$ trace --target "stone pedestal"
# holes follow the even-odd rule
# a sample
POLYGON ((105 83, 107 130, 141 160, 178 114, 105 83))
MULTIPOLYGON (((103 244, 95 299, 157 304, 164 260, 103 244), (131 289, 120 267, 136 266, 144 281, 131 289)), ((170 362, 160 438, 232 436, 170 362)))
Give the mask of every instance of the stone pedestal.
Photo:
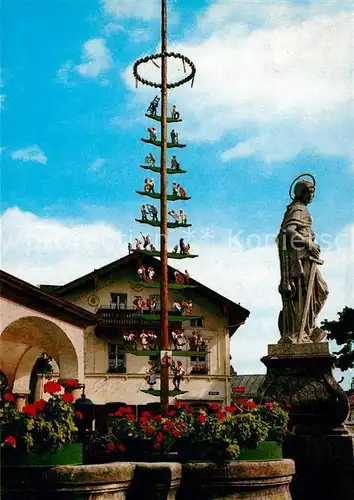
POLYGON ((350 484, 350 473, 354 474, 354 453, 353 436, 349 433, 344 424, 349 412, 349 403, 345 393, 333 377, 332 370, 334 363, 334 356, 329 353, 328 342, 308 344, 280 344, 268 346, 268 356, 263 357, 262 362, 267 366, 267 375, 261 390, 263 399, 275 400, 282 403, 291 405, 290 414, 290 427, 294 428, 294 435, 287 439, 283 448, 285 456, 295 461, 296 473, 292 486, 293 500, 312 500, 317 497, 323 500, 354 500, 354 492, 350 484))
POLYGON ((163 462, 153 463, 138 462, 134 463, 135 467, 134 477, 131 487, 127 496, 127 500, 143 499, 144 500, 175 500, 177 491, 180 485, 182 473, 182 466, 178 463, 165 463, 163 462))
POLYGON ((269 500, 292 500, 289 488, 295 469, 293 460, 273 461, 236 461, 221 465, 210 463, 191 463, 183 464, 182 483, 177 495, 177 500, 269 500))
POLYGON ((113 463, 107 464, 76 466, 40 467, 28 467, 24 466, 12 467, 4 466, 2 472, 1 499, 6 500, 52 500, 101 500, 125 500, 134 474, 134 465, 127 463, 113 463))

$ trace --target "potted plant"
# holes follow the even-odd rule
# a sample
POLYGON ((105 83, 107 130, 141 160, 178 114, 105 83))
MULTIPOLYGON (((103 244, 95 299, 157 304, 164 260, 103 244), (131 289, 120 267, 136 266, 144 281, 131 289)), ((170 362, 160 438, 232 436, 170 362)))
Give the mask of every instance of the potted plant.
POLYGON ((137 419, 130 407, 122 407, 109 416, 109 433, 105 436, 95 436, 90 444, 91 453, 90 462, 123 460, 140 461, 163 461, 170 460, 186 462, 195 461, 204 461, 221 462, 233 460, 265 460, 281 458, 279 440, 282 440, 286 430, 287 412, 275 403, 258 406, 251 400, 242 406, 227 406, 223 408, 216 404, 210 404, 207 409, 193 409, 186 403, 177 401, 169 411, 168 416, 154 415, 146 411, 137 419))
POLYGON ((75 416, 73 404, 74 398, 71 392, 62 393, 62 385, 56 381, 49 381, 44 386, 44 392, 50 395, 48 400, 41 399, 31 404, 26 404, 21 411, 17 410, 12 393, 4 395, 4 405, 0 412, 0 427, 2 460, 5 465, 46 465, 77 464, 82 463, 82 444, 77 442, 77 428, 75 424, 82 416, 78 411, 75 416))
POLYGON ((248 401, 243 407, 245 415, 253 415, 261 419, 267 426, 267 435, 264 441, 255 446, 250 443, 246 446, 242 447, 238 458, 240 460, 278 460, 282 458, 282 444, 288 431, 287 425, 289 418, 288 410, 283 409, 277 402, 267 402, 258 406, 252 401, 248 401))

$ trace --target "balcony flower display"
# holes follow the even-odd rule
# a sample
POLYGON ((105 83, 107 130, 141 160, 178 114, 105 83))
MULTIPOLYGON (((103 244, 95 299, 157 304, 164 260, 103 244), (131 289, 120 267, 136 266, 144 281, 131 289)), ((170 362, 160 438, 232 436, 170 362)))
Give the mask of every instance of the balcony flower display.
POLYGON ((82 461, 82 444, 75 443, 77 429, 75 422, 76 418, 73 405, 74 398, 71 393, 62 393, 61 383, 51 380, 44 385, 44 392, 50 395, 48 400, 40 399, 31 404, 26 404, 20 412, 16 407, 13 395, 9 393, 5 395, 3 408, 0 409, 0 422, 1 450, 4 463, 14 463, 37 464, 37 458, 42 462, 48 460, 50 455, 54 459, 54 455, 59 451, 67 455, 74 454, 71 459, 67 457, 64 463, 73 460, 75 464, 82 461))
POLYGON ((218 461, 237 460, 247 450, 259 449, 266 440, 282 441, 287 429, 288 414, 276 403, 268 403, 258 406, 252 401, 248 401, 242 406, 227 406, 223 409, 217 404, 211 404, 205 409, 193 409, 186 403, 177 401, 170 409, 168 416, 154 415, 149 412, 143 412, 141 416, 137 419, 130 407, 122 407, 117 411, 110 415, 108 436, 98 437, 95 445, 104 448, 107 460, 149 460, 165 458, 174 454, 174 460, 207 460, 218 461))

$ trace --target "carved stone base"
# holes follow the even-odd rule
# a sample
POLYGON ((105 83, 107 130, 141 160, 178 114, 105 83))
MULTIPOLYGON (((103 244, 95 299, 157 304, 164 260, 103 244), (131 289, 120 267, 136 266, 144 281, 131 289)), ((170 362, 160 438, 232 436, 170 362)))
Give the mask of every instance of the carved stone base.
POLYGON ((328 342, 323 343, 291 344, 268 345, 268 356, 263 357, 262 361, 267 367, 266 379, 261 389, 263 398, 290 404, 290 425, 295 431, 293 436, 289 437, 284 445, 284 457, 295 459, 296 473, 292 487, 293 500, 312 500, 317 497, 323 500, 354 500, 354 482, 350 478, 354 471, 354 449, 353 436, 349 433, 344 424, 349 412, 349 403, 345 393, 332 375, 334 356, 329 353, 328 342))

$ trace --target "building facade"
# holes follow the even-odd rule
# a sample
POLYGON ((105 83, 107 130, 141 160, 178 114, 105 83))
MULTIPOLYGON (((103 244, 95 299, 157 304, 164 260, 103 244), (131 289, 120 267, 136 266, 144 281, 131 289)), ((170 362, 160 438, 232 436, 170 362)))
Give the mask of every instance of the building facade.
MULTIPOLYGON (((155 331, 158 346, 160 337, 159 302, 159 260, 149 256, 133 253, 52 291, 54 295, 96 314, 98 324, 86 327, 84 343, 85 382, 87 395, 97 404, 104 404, 108 402, 122 402, 133 405, 144 405, 158 402, 159 398, 146 391, 149 387, 145 379, 149 360, 156 369, 156 391, 160 388, 158 369, 159 361, 159 350, 144 350, 139 339, 142 332, 155 331), (142 264, 146 268, 153 267, 156 271, 156 283, 141 283, 137 278, 137 270, 142 264), (140 311, 136 310, 137 297, 145 303, 154 298, 157 302, 156 312, 150 314, 146 306, 140 311), (122 338, 132 331, 138 342, 137 349, 132 349, 122 338)), ((169 327, 170 347, 174 361, 180 360, 185 371, 184 379, 181 385, 182 394, 178 394, 178 399, 194 403, 215 401, 226 404, 230 401, 230 337, 245 321, 249 314, 247 310, 192 279, 188 288, 174 285, 174 268, 169 268, 169 280, 172 286, 169 292, 169 327), (195 333, 199 332, 207 345, 205 351, 194 352, 190 350, 189 341, 195 333), (172 332, 184 331, 185 343, 180 352, 174 350, 172 332), (175 303, 193 303, 193 312, 189 311, 190 316, 185 316, 174 309, 175 303)), ((173 389, 171 376, 170 388, 173 389)))

